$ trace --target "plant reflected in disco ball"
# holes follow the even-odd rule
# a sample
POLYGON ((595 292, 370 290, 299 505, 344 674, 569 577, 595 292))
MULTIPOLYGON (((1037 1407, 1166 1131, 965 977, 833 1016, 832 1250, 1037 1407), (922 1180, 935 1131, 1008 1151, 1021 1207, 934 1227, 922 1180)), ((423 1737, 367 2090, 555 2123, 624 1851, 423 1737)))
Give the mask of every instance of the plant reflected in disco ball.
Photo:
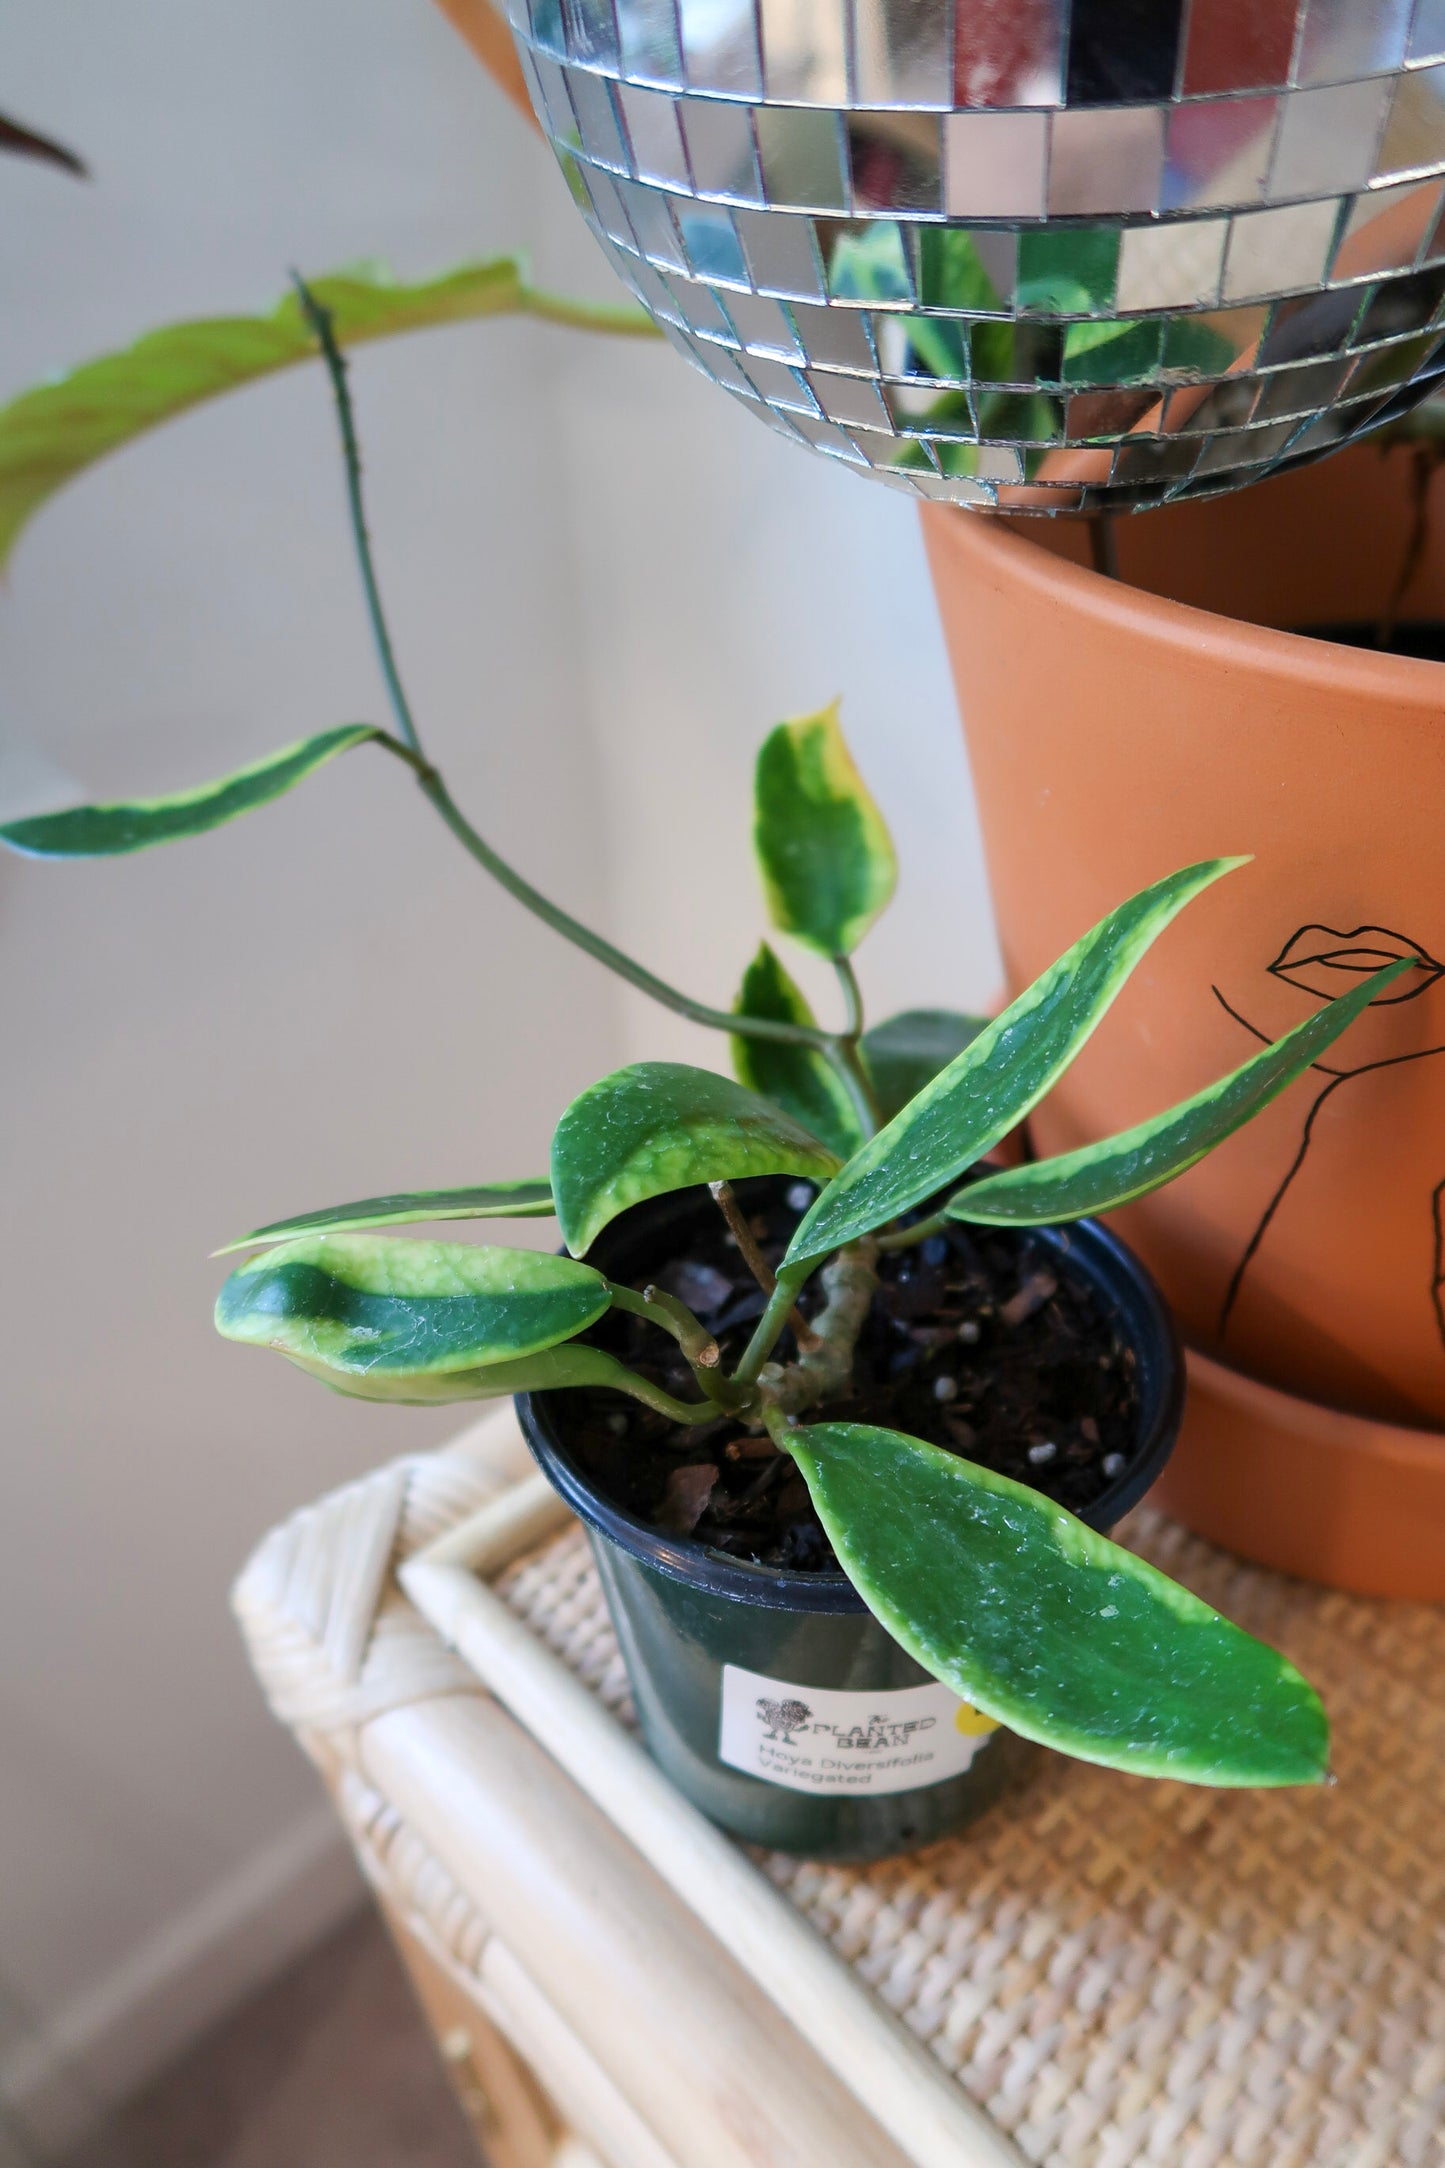
POLYGON ((513 0, 512 22, 536 109, 584 213, 621 275, 686 358, 785 435, 920 496, 1013 511, 1127 510, 1224 491, 1327 451, 1402 411, 1445 374, 1445 0, 513 0))

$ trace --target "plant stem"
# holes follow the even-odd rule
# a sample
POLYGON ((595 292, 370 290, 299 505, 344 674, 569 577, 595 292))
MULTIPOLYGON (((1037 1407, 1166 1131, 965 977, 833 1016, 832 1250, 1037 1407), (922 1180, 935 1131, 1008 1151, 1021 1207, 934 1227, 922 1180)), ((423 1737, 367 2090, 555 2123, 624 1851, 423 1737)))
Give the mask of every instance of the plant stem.
POLYGON ((795 1363, 785 1367, 777 1384, 765 1380, 765 1398, 790 1414, 842 1394, 851 1379, 856 1341, 870 1310, 878 1286, 876 1242, 866 1236, 844 1246, 824 1268, 821 1278, 827 1301, 815 1321, 814 1343, 795 1363))
MULTIPOLYGON (((770 1299, 776 1291, 777 1279, 760 1250, 729 1183, 723 1180, 708 1183, 710 1193, 722 1213, 742 1257, 759 1285, 770 1299)), ((800 1347, 811 1345, 815 1339, 811 1329, 795 1307, 789 1311, 788 1318, 800 1347)))
POLYGON ((614 1377, 611 1388, 625 1393, 679 1425, 689 1426, 718 1421, 724 1412, 711 1400, 694 1403, 683 1403, 636 1373, 627 1371, 623 1377, 614 1377))
POLYGON ((320 304, 297 272, 291 275, 302 308, 317 339, 332 383, 343 449, 349 511, 372 634, 388 696, 403 741, 419 754, 422 748, 398 670, 378 586, 364 509, 361 457, 347 375, 347 366, 335 336, 331 313, 320 304))
POLYGON ((780 1407, 770 1404, 765 1404, 761 1414, 766 1429, 779 1454, 792 1458, 788 1435, 794 1426, 794 1419, 785 1414, 780 1407))
POLYGON ((421 788, 464 847, 518 902, 567 940, 668 1009, 696 1023, 749 1036, 813 1045, 827 1051, 828 1035, 783 1022, 738 1016, 701 1004, 664 981, 550 901, 487 844, 453 800, 441 775, 433 768, 418 772, 421 788))
MULTIPOLYGON (((402 741, 411 754, 420 787, 464 847, 518 902, 567 940, 668 1009, 706 1027, 755 1038, 809 1046, 831 1057, 837 1039, 820 1029, 779 1020, 742 1016, 696 1001, 646 969, 549 900, 488 845, 456 805, 439 771, 425 757, 400 677, 379 590, 364 509, 361 460, 345 361, 335 337, 330 313, 318 302, 299 274, 292 273, 299 300, 316 335, 331 383, 344 453, 351 528, 373 636, 388 696, 402 741)), ((553 314, 561 311, 578 305, 556 303, 553 314)))
POLYGON ((901 1229, 896 1229, 877 1238, 878 1248, 884 1252, 897 1251, 916 1244, 937 1232, 946 1230, 950 1222, 947 1212, 941 1211, 901 1229))
POLYGON ((821 1050, 848 1094, 866 1141, 876 1135, 880 1127, 880 1112, 873 1087, 855 1041, 838 1040, 821 1050))
POLYGON ((845 1004, 845 1026, 825 1055, 848 1094, 866 1138, 874 1136, 881 1125, 881 1115, 875 1092, 858 1044, 863 1025, 863 1009, 861 992, 850 958, 839 954, 832 959, 845 1004))
POLYGON ((741 1385, 753 1384, 787 1323, 795 1296, 809 1269, 795 1267, 790 1271, 785 1267, 742 1357, 734 1370, 734 1382, 741 1385))
POLYGON ((716 1341, 682 1301, 651 1285, 641 1293, 609 1281, 613 1307, 642 1318, 673 1336, 691 1369, 698 1386, 721 1411, 736 1412, 751 1398, 747 1390, 737 1389, 719 1370, 720 1352, 716 1341))
POLYGON ((771 1296, 777 1285, 776 1277, 760 1250, 728 1180, 718 1180, 708 1183, 710 1193, 722 1214, 742 1258, 766 1295, 771 1296))
POLYGON ((850 959, 844 955, 837 955, 832 959, 845 1004, 845 1022, 841 1036, 847 1040, 855 1040, 860 1036, 863 1025, 863 1013, 861 991, 850 959))
POLYGON ((715 1369, 720 1359, 717 1343, 691 1311, 677 1299, 652 1286, 641 1292, 609 1281, 609 1290, 613 1307, 653 1323, 672 1337, 693 1364, 715 1369))

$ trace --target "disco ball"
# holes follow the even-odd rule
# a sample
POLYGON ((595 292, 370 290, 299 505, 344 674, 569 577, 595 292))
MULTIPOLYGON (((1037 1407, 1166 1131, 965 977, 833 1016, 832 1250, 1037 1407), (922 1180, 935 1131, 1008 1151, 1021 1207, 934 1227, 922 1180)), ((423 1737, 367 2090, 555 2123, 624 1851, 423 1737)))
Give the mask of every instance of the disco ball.
POLYGON ((586 217, 623 278, 683 356, 784 435, 920 496, 1014 511, 1128 510, 1227 490, 1335 447, 1410 405, 1445 375, 1445 0, 513 0, 512 24, 536 109, 586 217))

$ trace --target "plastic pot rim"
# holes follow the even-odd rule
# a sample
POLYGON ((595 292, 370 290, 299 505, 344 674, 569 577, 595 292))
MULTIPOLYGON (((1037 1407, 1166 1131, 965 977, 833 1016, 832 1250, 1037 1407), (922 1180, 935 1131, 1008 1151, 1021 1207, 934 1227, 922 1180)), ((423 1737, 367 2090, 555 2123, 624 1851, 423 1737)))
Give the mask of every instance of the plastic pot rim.
MULTIPOLYGON (((568 1397, 565 1392, 533 1392, 515 1396, 517 1417, 534 1459, 567 1504, 588 1527, 665 1577, 757 1606, 823 1614, 860 1613, 868 1607, 841 1572, 807 1573, 744 1561, 687 1538, 664 1533, 604 1498, 568 1455, 557 1419, 568 1397)), ((1175 1446, 1183 1411, 1186 1371, 1173 1319, 1151 1275, 1123 1240, 1095 1220, 1083 1220, 1063 1226, 1021 1230, 1082 1268, 1107 1301, 1121 1337, 1136 1351, 1140 1402, 1140 1441, 1128 1467, 1079 1518, 1106 1533, 1140 1500, 1157 1479, 1175 1446)), ((661 1223, 682 1214, 639 1209, 661 1223)))

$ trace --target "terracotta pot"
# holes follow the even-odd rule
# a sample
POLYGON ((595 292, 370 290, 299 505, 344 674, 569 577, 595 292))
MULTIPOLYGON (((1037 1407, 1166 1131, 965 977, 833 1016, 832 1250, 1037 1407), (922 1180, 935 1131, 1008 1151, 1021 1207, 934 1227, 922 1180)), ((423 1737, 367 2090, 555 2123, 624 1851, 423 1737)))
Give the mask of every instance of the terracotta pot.
POLYGON ((1199 1354, 1190 1354, 1187 1417, 1174 1455, 1150 1493, 1151 1502, 1214 1542, 1274 1568, 1365 1595, 1385 1595, 1435 1602, 1445 1600, 1445 1486, 1441 1477, 1442 1442, 1438 1435, 1344 1414, 1250 1380, 1199 1354))
MULTIPOLYGON (((1436 663, 1298 637, 1280 627, 1375 619, 1387 605, 1411 536, 1410 455, 1363 448, 1235 497, 1119 523, 1117 580, 1091 570, 1088 528, 1010 524, 927 509, 925 532, 965 725, 1009 982, 1017 988, 1129 891, 1192 859, 1248 850, 1256 861, 1198 900, 1160 941, 1091 1045, 1032 1123, 1039 1150, 1059 1151, 1129 1124, 1223 1073, 1389 953, 1413 946, 1423 965, 1355 1026, 1330 1060, 1182 1181, 1118 1215, 1122 1229, 1156 1274, 1193 1344, 1253 1379, 1380 1425, 1445 1428, 1445 998, 1441 807, 1445 805, 1445 675, 1436 663)), ((1405 598, 1408 619, 1445 619, 1445 490, 1435 485, 1430 539, 1405 598)), ((1349 1493, 1356 1519, 1392 1523, 1396 1462, 1373 1453, 1364 1430, 1349 1493)), ((1445 1439, 1414 1439, 1415 1512, 1427 1491, 1445 1553, 1445 1439)), ((1231 1542, 1249 1555, 1279 1560, 1278 1543, 1230 1512, 1231 1542)), ((1293 1569, 1340 1579, 1338 1543, 1324 1554, 1290 1553, 1293 1569)), ((1198 1477, 1171 1501, 1212 1533, 1198 1477)), ((1277 1424, 1252 1433, 1259 1451, 1281 1435, 1277 1424)))

